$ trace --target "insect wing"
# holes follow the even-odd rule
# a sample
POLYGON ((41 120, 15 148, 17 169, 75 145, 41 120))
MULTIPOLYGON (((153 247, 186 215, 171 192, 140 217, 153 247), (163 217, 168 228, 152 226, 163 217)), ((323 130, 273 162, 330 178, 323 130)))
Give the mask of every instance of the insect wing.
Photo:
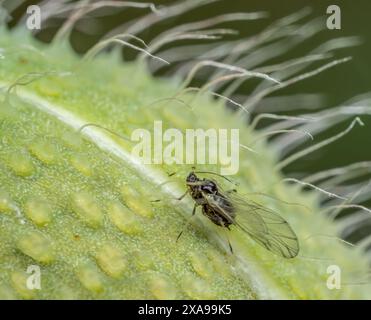
POLYGON ((242 197, 235 192, 219 192, 219 195, 204 195, 209 205, 225 216, 227 219, 232 220, 235 225, 245 232, 255 241, 270 251, 279 255, 285 258, 293 258, 299 253, 299 245, 297 237, 287 222, 281 216, 269 209, 255 202, 246 199, 242 197), (231 217, 228 210, 224 209, 222 204, 228 202, 235 208, 236 217, 231 217))

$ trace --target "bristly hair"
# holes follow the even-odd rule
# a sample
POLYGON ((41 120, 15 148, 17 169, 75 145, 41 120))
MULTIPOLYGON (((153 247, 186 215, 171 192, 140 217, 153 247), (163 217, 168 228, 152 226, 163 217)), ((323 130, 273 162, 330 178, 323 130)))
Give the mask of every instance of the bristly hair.
MULTIPOLYGON (((344 238, 350 238, 362 225, 371 224, 371 211, 361 204, 371 199, 370 184, 371 162, 364 162, 318 172, 296 173, 291 171, 289 164, 341 138, 352 130, 355 125, 363 124, 360 117, 371 114, 371 92, 357 96, 339 106, 323 109, 323 97, 318 94, 277 95, 273 97, 269 95, 291 85, 349 61, 351 57, 335 58, 337 50, 361 44, 357 37, 341 37, 329 40, 300 57, 282 60, 281 56, 320 32, 325 27, 321 19, 309 19, 311 9, 305 8, 270 24, 260 32, 249 37, 236 38, 234 30, 219 26, 223 23, 240 20, 245 26, 255 19, 264 19, 268 14, 264 12, 228 13, 197 21, 191 21, 163 31, 144 42, 141 37, 145 31, 175 17, 187 18, 187 13, 204 6, 211 6, 219 0, 182 0, 165 7, 160 7, 152 3, 121 1, 63 1, 43 0, 39 4, 43 13, 43 28, 49 28, 58 18, 60 26, 53 40, 67 40, 74 29, 84 29, 84 24, 89 20, 130 8, 138 10, 138 16, 107 32, 86 54, 85 58, 90 58, 111 46, 118 44, 135 49, 138 56, 151 72, 184 78, 179 95, 196 83, 201 83, 199 91, 232 106, 240 116, 246 118, 246 125, 260 133, 279 154, 278 170, 285 168, 286 182, 297 183, 303 187, 317 190, 323 201, 323 213, 335 219, 343 210, 355 212, 337 221, 342 228, 344 238), (332 137, 317 141, 319 134, 343 122, 351 123, 347 128, 332 137), (251 92, 245 92, 240 86, 253 78, 258 78, 251 92), (309 69, 312 65, 319 62, 323 65, 309 69), (268 64, 274 58, 281 62, 268 64)), ((23 1, 1 1, 7 11, 1 11, 0 19, 8 21, 15 10, 23 1)), ((361 239, 360 243, 366 250, 371 248, 371 234, 361 239)), ((252 145, 260 141, 251 141, 252 145)), ((179 97, 168 97, 174 100, 179 97)))

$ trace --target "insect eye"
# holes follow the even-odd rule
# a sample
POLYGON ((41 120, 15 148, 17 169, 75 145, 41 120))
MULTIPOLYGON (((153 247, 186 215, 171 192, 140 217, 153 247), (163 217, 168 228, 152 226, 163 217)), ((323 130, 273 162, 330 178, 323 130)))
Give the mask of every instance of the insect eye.
POLYGON ((190 174, 189 174, 186 180, 188 181, 186 182, 193 182, 197 181, 196 175, 192 173, 190 174))

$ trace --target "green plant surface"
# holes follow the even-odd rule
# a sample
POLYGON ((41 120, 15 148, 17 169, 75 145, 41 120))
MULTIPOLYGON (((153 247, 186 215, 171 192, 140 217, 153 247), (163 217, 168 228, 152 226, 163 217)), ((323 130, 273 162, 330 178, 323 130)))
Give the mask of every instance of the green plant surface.
POLYGON ((248 197, 278 212, 288 221, 298 236, 301 248, 299 256, 293 259, 283 259, 262 248, 235 228, 228 232, 235 252, 231 255, 223 232, 199 213, 177 243, 176 238, 191 214, 193 203, 188 197, 180 202, 173 199, 185 192, 185 175, 191 170, 190 166, 144 165, 129 152, 132 144, 97 127, 88 127, 78 132, 84 124, 95 123, 127 137, 136 128, 152 129, 154 120, 162 120, 164 128, 239 128, 241 143, 248 145, 258 137, 246 126, 242 118, 226 110, 223 104, 215 101, 207 94, 188 93, 181 98, 191 101, 188 106, 174 101, 159 101, 177 95, 181 86, 181 79, 154 79, 140 62, 121 63, 115 51, 84 62, 64 42, 47 46, 39 44, 20 29, 9 33, 3 30, 0 37, 0 85, 3 89, 0 100, 0 298, 37 299, 258 299, 266 298, 313 299, 370 299, 370 285, 351 285, 367 273, 367 261, 360 250, 347 246, 336 238, 337 224, 321 215, 318 197, 312 192, 301 192, 300 187, 284 184, 282 175, 274 169, 277 161, 274 150, 262 140, 254 146, 254 152, 241 149, 239 173, 231 178, 239 183, 239 193, 263 192, 271 197, 253 194, 248 197), (328 265, 341 266, 343 283, 341 290, 329 290, 326 285, 328 265), (28 290, 26 269, 30 264, 41 267, 41 290, 28 290), (167 177, 169 172, 177 172, 173 177, 167 177))

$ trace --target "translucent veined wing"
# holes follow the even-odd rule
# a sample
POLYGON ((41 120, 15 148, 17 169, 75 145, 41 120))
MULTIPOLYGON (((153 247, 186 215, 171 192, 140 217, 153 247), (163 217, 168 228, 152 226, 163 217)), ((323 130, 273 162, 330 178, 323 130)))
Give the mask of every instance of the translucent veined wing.
POLYGON ((288 223, 279 215, 270 209, 263 206, 253 201, 246 199, 235 192, 227 192, 219 191, 219 195, 204 194, 204 197, 210 206, 222 214, 235 225, 245 232, 255 241, 264 247, 268 250, 285 258, 292 258, 298 255, 299 249, 299 243, 296 235, 288 223), (234 208, 236 216, 231 218, 230 207, 226 209, 223 204, 229 202, 234 208))

